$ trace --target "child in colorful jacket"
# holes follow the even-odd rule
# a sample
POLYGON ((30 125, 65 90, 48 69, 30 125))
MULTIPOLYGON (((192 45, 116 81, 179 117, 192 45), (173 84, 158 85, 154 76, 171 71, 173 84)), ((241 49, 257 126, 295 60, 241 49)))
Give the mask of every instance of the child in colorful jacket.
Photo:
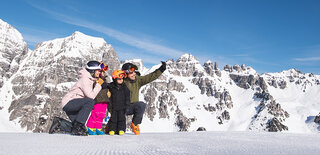
MULTIPOLYGON (((110 102, 107 94, 110 93, 108 88, 106 87, 107 88, 102 88, 94 100, 95 100, 95 104, 91 112, 91 114, 88 120, 87 125, 88 134, 91 135, 105 135, 105 134, 102 130, 102 126, 103 120, 105 117, 107 106, 109 102, 110 102)), ((110 82, 107 78, 104 72, 108 70, 108 66, 106 65, 105 64, 105 68, 100 71, 100 78, 105 82, 103 83, 108 83, 110 82)), ((96 84, 95 82, 94 87, 96 84)))
POLYGON ((124 83, 123 78, 126 78, 126 75, 124 71, 120 70, 115 70, 112 74, 113 81, 112 83, 108 85, 110 92, 111 92, 110 105, 108 105, 111 112, 111 117, 108 123, 109 125, 109 135, 113 135, 117 132, 119 135, 123 135, 125 131, 126 127, 126 116, 125 114, 127 106, 130 104, 130 92, 126 85, 124 83))

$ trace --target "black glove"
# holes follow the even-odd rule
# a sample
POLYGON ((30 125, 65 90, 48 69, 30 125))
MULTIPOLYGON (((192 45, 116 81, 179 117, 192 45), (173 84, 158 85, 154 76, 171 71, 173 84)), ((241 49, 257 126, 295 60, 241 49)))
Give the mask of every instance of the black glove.
POLYGON ((161 61, 162 64, 159 68, 160 71, 163 72, 166 70, 166 63, 163 61, 161 61))

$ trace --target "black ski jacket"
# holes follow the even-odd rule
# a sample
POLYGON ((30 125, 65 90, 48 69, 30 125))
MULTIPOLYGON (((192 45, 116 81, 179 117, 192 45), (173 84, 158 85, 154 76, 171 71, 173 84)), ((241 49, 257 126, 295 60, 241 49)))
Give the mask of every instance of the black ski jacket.
POLYGON ((126 84, 122 83, 124 84, 119 85, 114 81, 108 85, 109 91, 111 92, 110 103, 112 104, 108 104, 108 111, 112 112, 114 110, 119 111, 117 110, 122 110, 126 109, 126 108, 130 103, 130 92, 126 85, 126 84))

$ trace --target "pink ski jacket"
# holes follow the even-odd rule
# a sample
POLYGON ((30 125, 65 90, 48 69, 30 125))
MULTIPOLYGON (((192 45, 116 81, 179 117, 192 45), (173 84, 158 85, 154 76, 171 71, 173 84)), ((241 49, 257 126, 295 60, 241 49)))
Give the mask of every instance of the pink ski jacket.
POLYGON ((101 89, 101 85, 97 84, 95 86, 93 90, 93 84, 95 81, 95 77, 94 79, 86 69, 83 69, 79 71, 78 76, 79 74, 79 79, 76 83, 71 89, 62 99, 61 103, 62 109, 70 100, 80 98, 85 98, 85 97, 94 99, 97 95, 101 89))

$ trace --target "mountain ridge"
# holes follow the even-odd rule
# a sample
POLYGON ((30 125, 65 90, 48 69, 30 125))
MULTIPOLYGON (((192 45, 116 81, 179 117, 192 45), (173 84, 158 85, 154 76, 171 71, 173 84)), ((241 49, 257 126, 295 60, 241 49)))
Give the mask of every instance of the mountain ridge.
MULTIPOLYGON (((227 65, 220 69, 217 62, 207 61, 202 65, 192 54, 184 54, 176 60, 171 59, 167 60, 167 70, 155 81, 141 88, 139 99, 147 103, 144 121, 141 125, 145 132, 156 131, 162 132, 175 131, 195 131, 201 126, 210 131, 278 131, 301 132, 318 132, 319 124, 307 121, 309 117, 314 116, 320 111, 320 103, 315 98, 320 92, 320 76, 309 73, 303 73, 295 69, 286 70, 281 72, 260 74, 251 67, 243 65, 227 65)), ((122 63, 129 62, 137 64, 142 75, 148 74, 160 66, 156 65, 149 69, 145 68, 142 60, 134 60, 120 61, 112 46, 106 43, 104 39, 86 35, 76 30, 71 36, 38 43, 33 51, 26 50, 25 43, 16 62, 17 70, 9 74, 0 74, 5 88, 0 88, 0 114, 1 120, 0 131, 7 131, 13 128, 18 131, 47 132, 54 116, 66 117, 60 106, 60 100, 72 86, 77 79, 77 71, 81 69, 87 61, 94 60, 102 61, 108 64, 110 69, 107 74, 109 79, 112 71, 120 68, 122 63)), ((6 46, 7 42, 0 42, 0 47, 6 46)), ((11 47, 7 51, 14 53, 15 48, 11 47)), ((127 123, 131 123, 129 117, 127 123)), ((0 50, 0 54, 5 53, 0 50)))

